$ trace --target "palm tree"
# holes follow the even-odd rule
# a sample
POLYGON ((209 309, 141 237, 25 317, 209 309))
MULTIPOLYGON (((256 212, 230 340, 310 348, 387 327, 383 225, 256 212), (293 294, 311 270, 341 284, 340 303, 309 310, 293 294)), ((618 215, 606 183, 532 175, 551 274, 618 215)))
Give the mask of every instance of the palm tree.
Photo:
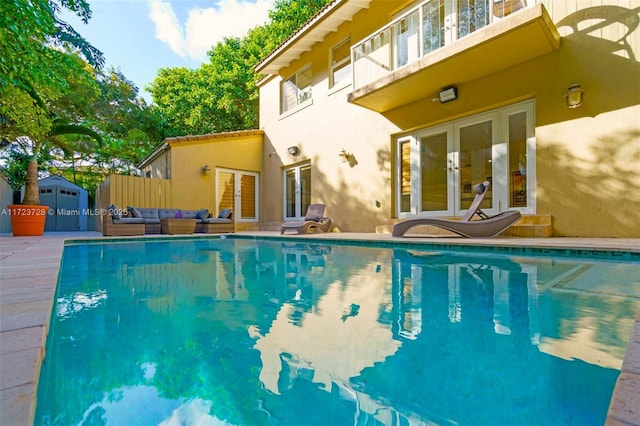
POLYGON ((51 142, 53 146, 62 150, 65 154, 69 154, 75 151, 61 136, 70 135, 85 135, 91 138, 99 144, 103 143, 100 135, 92 129, 86 125, 69 123, 66 119, 57 118, 52 121, 52 127, 42 140, 34 140, 30 139, 32 146, 31 157, 28 163, 25 184, 25 194, 21 204, 28 205, 39 205, 38 160, 41 151, 47 142, 51 142))

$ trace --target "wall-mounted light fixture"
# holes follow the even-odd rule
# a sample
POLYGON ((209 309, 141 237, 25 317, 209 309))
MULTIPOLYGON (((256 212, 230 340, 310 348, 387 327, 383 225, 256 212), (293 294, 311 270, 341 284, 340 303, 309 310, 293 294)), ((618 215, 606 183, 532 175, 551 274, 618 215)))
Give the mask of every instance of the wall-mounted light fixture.
POLYGON ((578 83, 573 83, 568 89, 567 93, 564 96, 566 103, 568 108, 578 108, 582 104, 584 91, 582 89, 581 85, 577 84, 578 83))
POLYGON ((292 156, 296 156, 300 154, 300 149, 296 146, 291 146, 287 148, 288 153, 292 156))
POLYGON ((201 168, 201 174, 205 176, 209 175, 211 171, 211 167, 206 164, 201 168))
POLYGON ((457 87, 453 86, 442 89, 439 93, 438 91, 438 99, 440 103, 444 103, 452 101, 457 99, 458 96, 457 87))

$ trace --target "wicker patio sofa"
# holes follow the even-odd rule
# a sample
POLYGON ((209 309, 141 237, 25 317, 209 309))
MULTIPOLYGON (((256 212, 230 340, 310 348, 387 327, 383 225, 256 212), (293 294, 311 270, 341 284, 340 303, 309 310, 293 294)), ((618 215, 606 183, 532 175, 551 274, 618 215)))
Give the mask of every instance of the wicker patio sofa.
POLYGON ((161 224, 161 219, 172 218, 194 219, 196 223, 195 233, 235 233, 235 225, 231 209, 223 209, 218 216, 214 218, 207 209, 193 210, 154 208, 139 208, 128 206, 126 210, 119 209, 115 204, 106 208, 106 214, 103 220, 103 235, 108 236, 156 234, 162 233, 161 224))

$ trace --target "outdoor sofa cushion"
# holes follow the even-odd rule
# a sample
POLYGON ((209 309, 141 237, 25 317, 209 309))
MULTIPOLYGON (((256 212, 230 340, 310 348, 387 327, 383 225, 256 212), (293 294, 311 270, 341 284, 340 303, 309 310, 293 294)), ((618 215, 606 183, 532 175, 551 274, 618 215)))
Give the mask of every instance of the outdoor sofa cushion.
POLYGON ((113 223, 116 224, 143 224, 145 223, 145 219, 141 218, 127 217, 122 217, 118 219, 113 219, 113 223))
POLYGON ((202 223, 210 224, 223 223, 227 224, 232 222, 233 221, 229 218, 209 218, 201 220, 202 223))
POLYGON ((183 219, 194 219, 199 220, 198 216, 200 211, 198 210, 169 209, 158 209, 159 219, 176 218, 179 213, 183 219))
POLYGON ((107 207, 108 214, 109 213, 114 221, 121 218, 122 217, 122 213, 121 209, 119 209, 117 205, 113 204, 112 204, 107 207))
MULTIPOLYGON (((145 219, 158 220, 157 224, 159 222, 158 209, 156 208, 134 208, 134 210, 129 209, 132 214, 133 215, 138 214, 141 218, 145 219)), ((137 217, 139 216, 135 216, 133 217, 137 217)))

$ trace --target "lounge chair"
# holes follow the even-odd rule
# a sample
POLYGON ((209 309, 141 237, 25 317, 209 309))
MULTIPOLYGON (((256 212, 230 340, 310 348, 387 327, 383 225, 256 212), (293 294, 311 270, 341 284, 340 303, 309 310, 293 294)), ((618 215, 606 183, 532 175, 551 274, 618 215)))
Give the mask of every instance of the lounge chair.
POLYGON ((287 230, 294 231, 299 234, 306 234, 311 230, 323 232, 328 232, 332 222, 330 218, 324 216, 325 208, 325 204, 312 204, 308 206, 304 221, 283 222, 281 229, 281 234, 284 234, 287 230))
POLYGON ((436 218, 421 218, 409 219, 395 224, 392 229, 392 236, 397 237, 404 236, 407 231, 416 226, 425 225, 429 225, 445 229, 465 237, 474 238, 487 238, 496 236, 514 224, 521 216, 520 212, 511 210, 500 213, 494 216, 489 216, 482 211, 479 207, 491 183, 486 181, 481 184, 475 185, 474 189, 476 193, 474 200, 464 216, 459 220, 452 220, 436 218), (472 220, 476 214, 480 219, 478 220, 472 220))

